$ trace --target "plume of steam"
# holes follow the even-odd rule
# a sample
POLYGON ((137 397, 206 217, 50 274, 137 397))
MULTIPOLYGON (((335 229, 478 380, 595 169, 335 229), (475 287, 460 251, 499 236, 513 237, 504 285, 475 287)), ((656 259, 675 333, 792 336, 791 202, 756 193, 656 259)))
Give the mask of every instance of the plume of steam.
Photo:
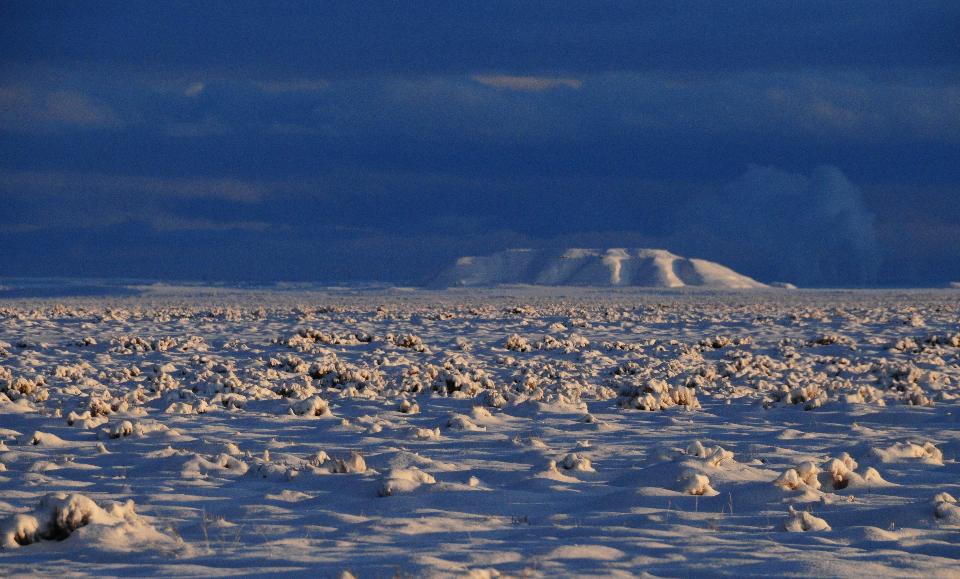
POLYGON ((820 166, 808 176, 790 173, 772 167, 750 166, 742 176, 725 188, 725 195, 715 203, 700 207, 701 228, 727 242, 732 250, 728 260, 772 280, 784 280, 806 285, 867 285, 875 281, 880 260, 873 216, 865 207, 860 191, 834 166, 820 166))

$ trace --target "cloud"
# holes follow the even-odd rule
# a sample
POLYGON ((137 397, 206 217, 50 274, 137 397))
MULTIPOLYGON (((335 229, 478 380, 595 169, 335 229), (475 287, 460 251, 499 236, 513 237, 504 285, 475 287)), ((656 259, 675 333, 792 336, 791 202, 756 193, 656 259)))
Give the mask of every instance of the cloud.
MULTIPOLYGON (((149 72, 120 75, 94 72, 80 76, 64 69, 22 73, 22 84, 0 88, 0 126, 22 130, 65 126, 125 128, 127 134, 202 139, 233 137, 236 141, 256 135, 310 136, 317 141, 336 139, 332 146, 393 138, 408 138, 426 142, 543 143, 611 141, 607 137, 663 140, 660 133, 695 137, 733 137, 747 145, 769 137, 788 144, 803 140, 841 139, 847 142, 898 144, 906 140, 957 143, 960 132, 960 83, 944 69, 933 68, 893 77, 852 71, 818 70, 788 71, 634 72, 622 71, 565 76, 495 74, 467 76, 373 76, 348 79, 260 80, 209 74, 191 86, 193 77, 172 74, 166 79, 149 72), (204 98, 184 98, 185 91, 204 98)), ((816 162, 843 162, 827 157, 816 162)))
POLYGON ((164 126, 164 133, 173 137, 196 138, 224 135, 230 134, 233 130, 231 126, 219 119, 208 116, 198 121, 182 122, 171 122, 164 126))
POLYGON ((42 229, 40 225, 25 223, 16 223, 6 224, 0 223, 0 234, 18 234, 33 233, 42 229))
POLYGON ((272 189, 271 185, 257 183, 230 178, 171 178, 56 172, 0 172, 0 191, 9 196, 60 196, 67 195, 73 197, 87 195, 132 196, 138 199, 151 198, 196 199, 217 199, 243 203, 257 203, 272 189))
POLYGON ((324 80, 296 79, 298 80, 276 80, 260 81, 254 82, 254 86, 262 92, 270 94, 303 93, 312 93, 319 92, 329 87, 330 83, 324 80))
POLYGON ((528 92, 538 92, 558 88, 566 88, 578 90, 582 87, 582 81, 574 78, 556 78, 532 76, 488 75, 471 75, 471 79, 481 84, 499 89, 528 92))
POLYGON ((115 112, 105 105, 94 102, 91 98, 81 93, 66 91, 58 91, 47 96, 45 100, 45 108, 41 114, 44 119, 50 122, 85 127, 115 127, 121 124, 115 112))
POLYGON ((164 213, 157 213, 147 217, 154 230, 161 232, 177 232, 194 231, 217 232, 243 231, 250 232, 264 232, 274 227, 270 224, 262 221, 219 221, 203 218, 192 218, 164 213))
MULTIPOLYGON (((825 138, 851 143, 960 142, 960 83, 931 71, 917 77, 887 79, 832 71, 772 72, 722 72, 701 73, 610 73, 571 78, 525 76, 422 77, 394 79, 374 78, 346 81, 332 80, 315 102, 314 115, 300 115, 299 101, 290 98, 290 115, 275 109, 272 121, 316 130, 320 136, 379 139, 386 135, 431 141, 542 144, 566 142, 611 142, 609 137, 651 141, 678 135, 688 138, 734 138, 748 146, 766 138, 787 146, 804 141, 818 146, 825 138)), ((243 122, 251 116, 246 108, 224 115, 225 122, 243 122)))
POLYGON ((46 92, 36 91, 24 86, 0 86, 0 128, 11 130, 23 130, 48 129, 60 127, 87 128, 85 129, 120 128, 123 124, 118 114, 110 107, 77 90, 57 90, 46 92))
POLYGON ((195 82, 188 85, 184 91, 184 95, 191 98, 196 97, 200 95, 204 92, 206 85, 202 82, 195 82))
POLYGON ((700 239, 673 240, 688 248, 698 248, 745 270, 761 272, 771 281, 787 281, 805 285, 867 285, 876 281, 881 256, 872 214, 865 205, 861 193, 838 168, 829 166, 818 167, 809 175, 790 173, 773 167, 751 166, 740 178, 726 186, 723 194, 698 203, 690 212, 693 221, 685 234, 696 232, 700 239))
POLYGON ((141 3, 118 3, 109 12, 90 19, 85 3, 65 4, 54 20, 47 11, 30 5, 5 11, 7 34, 0 35, 0 62, 46 63, 72 65, 78 62, 133 68, 146 65, 175 70, 213 71, 234 70, 247 77, 257 74, 305 75, 326 78, 382 74, 453 75, 492 70, 518 75, 542 75, 545 70, 573 76, 586 72, 630 70, 729 70, 733 68, 805 68, 813 66, 884 66, 934 64, 957 65, 956 29, 960 8, 952 1, 878 2, 874 0, 816 1, 801 10, 790 0, 710 3, 686 2, 641 3, 571 2, 443 2, 405 5, 403 10, 386 10, 379 2, 341 3, 292 2, 273 7, 265 20, 259 2, 233 2, 228 12, 216 4, 192 3, 189 15, 176 3, 159 3, 146 10, 141 3))
POLYGON ((591 79, 590 86, 597 89, 590 96, 605 110, 621 115, 625 124, 646 130, 680 131, 710 135, 735 134, 758 137, 771 135, 790 140, 830 138, 864 142, 915 140, 955 142, 960 131, 960 86, 953 77, 933 70, 914 78, 876 78, 863 74, 818 70, 796 72, 725 72, 721 74, 613 74, 591 79))

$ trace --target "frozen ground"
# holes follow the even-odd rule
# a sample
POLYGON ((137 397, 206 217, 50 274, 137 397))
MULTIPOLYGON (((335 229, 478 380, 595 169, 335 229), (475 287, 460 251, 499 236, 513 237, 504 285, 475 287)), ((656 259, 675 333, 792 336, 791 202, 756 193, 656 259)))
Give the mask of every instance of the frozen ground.
POLYGON ((461 292, 265 292, 153 287, 138 296, 0 300, 0 576, 270 575, 331 576, 455 575, 498 576, 614 575, 956 576, 960 567, 960 422, 960 302, 957 292, 669 292, 509 289, 461 292))

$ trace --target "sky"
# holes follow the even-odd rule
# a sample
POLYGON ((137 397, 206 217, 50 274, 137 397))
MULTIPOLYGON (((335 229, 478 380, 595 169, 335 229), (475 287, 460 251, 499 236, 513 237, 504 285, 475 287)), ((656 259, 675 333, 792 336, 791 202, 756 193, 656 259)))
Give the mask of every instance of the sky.
POLYGON ((756 279, 819 287, 936 286, 960 279, 960 3, 954 1, 546 2, 62 2, 0 1, 0 276, 132 277, 175 280, 423 283, 458 257, 517 247, 655 247, 722 263, 756 279))

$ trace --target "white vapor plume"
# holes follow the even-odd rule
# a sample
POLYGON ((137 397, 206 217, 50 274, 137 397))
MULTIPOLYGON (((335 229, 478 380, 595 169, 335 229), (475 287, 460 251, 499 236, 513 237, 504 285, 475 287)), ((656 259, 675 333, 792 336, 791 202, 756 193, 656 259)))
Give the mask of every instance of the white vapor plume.
POLYGON ((730 248, 729 260, 754 271, 767 273, 772 279, 819 286, 870 284, 876 280, 880 259, 873 215, 867 210, 860 192, 837 167, 819 166, 809 176, 791 173, 773 167, 751 166, 740 178, 727 186, 723 198, 699 208, 703 229, 728 243, 730 248))

